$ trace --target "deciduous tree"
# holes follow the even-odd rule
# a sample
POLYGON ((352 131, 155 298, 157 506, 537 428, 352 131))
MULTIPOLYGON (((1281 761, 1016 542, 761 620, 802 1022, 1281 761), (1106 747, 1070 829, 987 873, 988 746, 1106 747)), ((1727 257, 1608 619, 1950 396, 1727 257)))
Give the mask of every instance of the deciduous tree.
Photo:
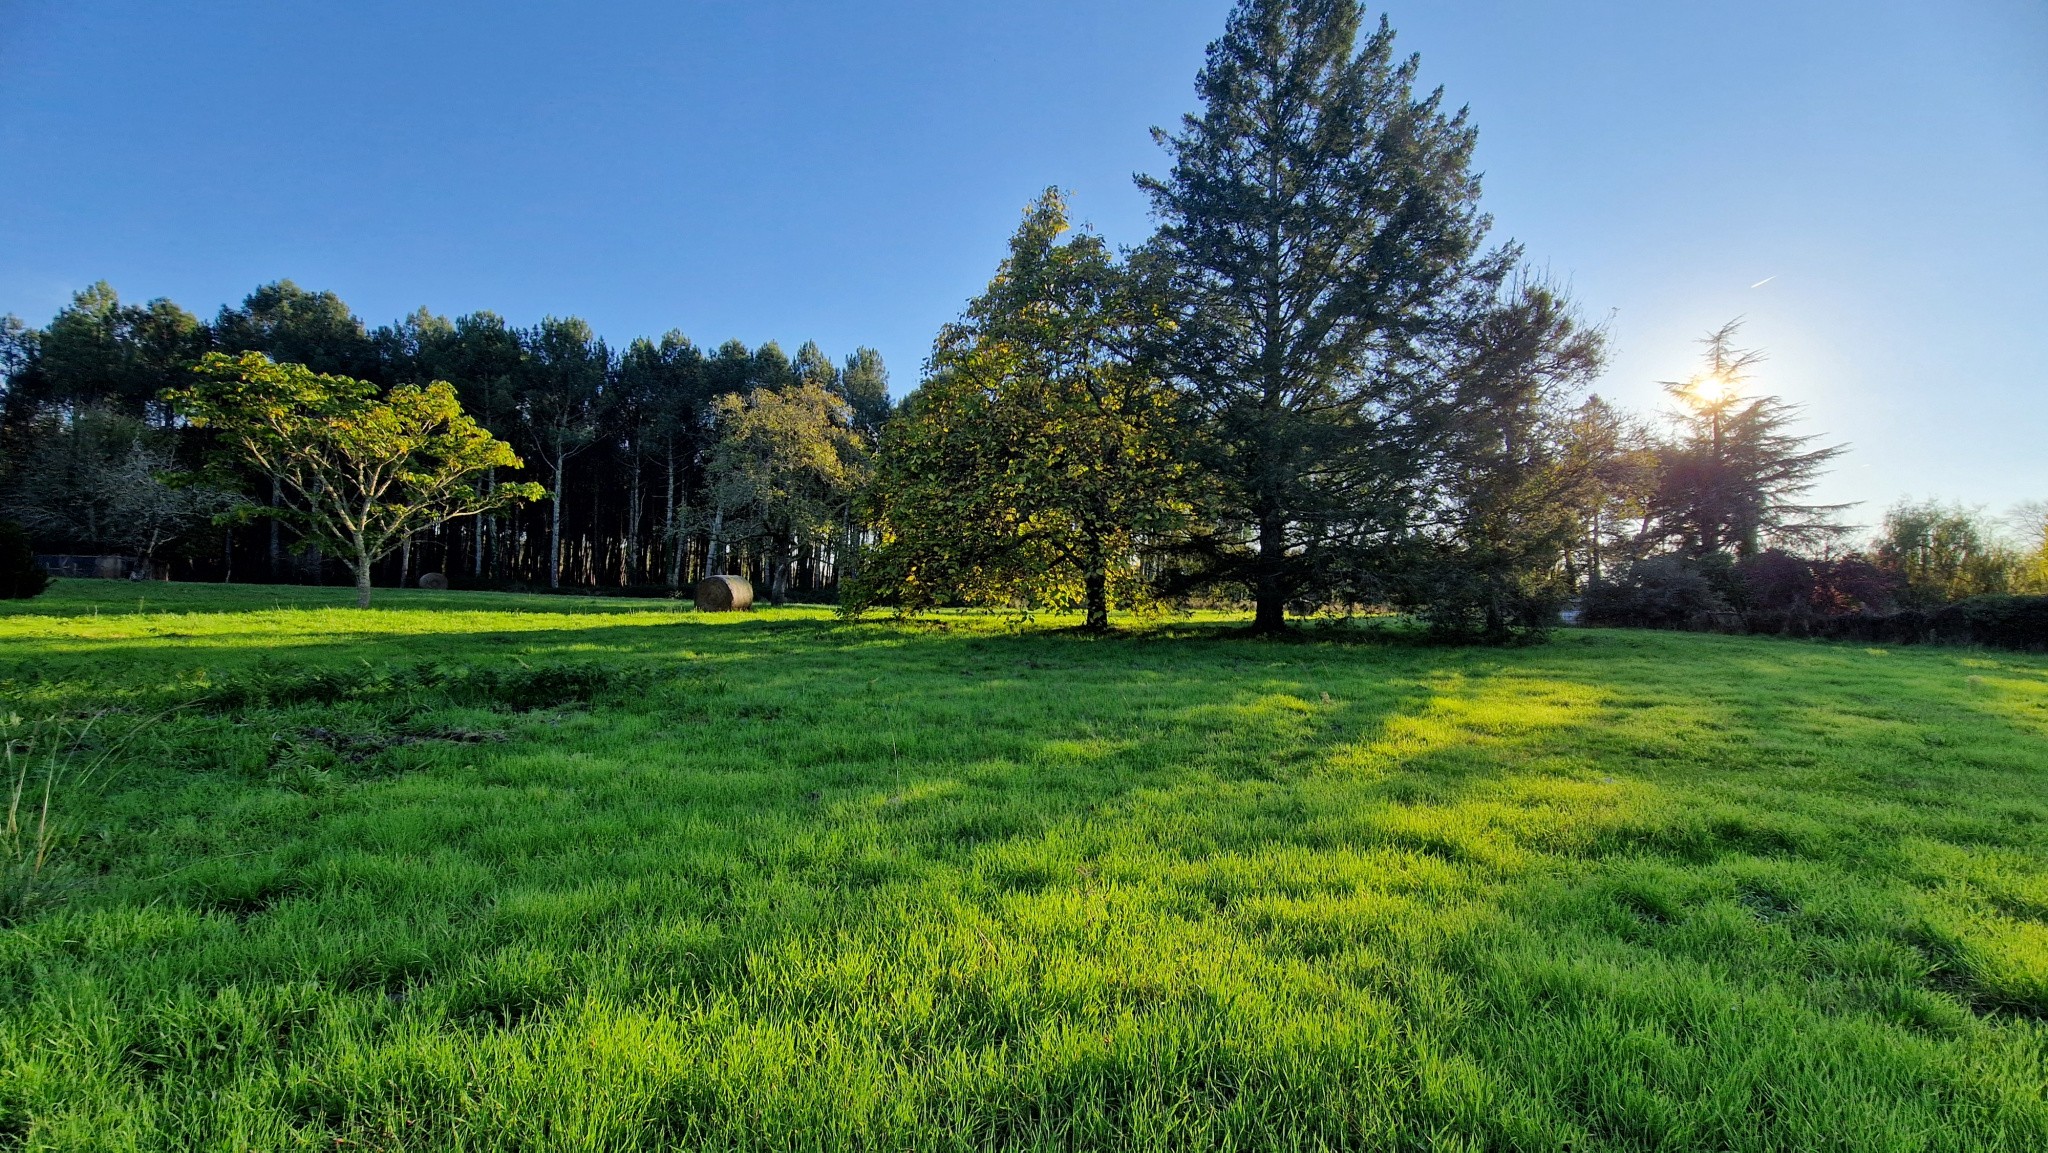
POLYGON ((852 495, 865 476, 866 447, 851 428, 844 402, 818 385, 792 382, 773 388, 760 388, 747 395, 732 393, 720 397, 712 404, 720 435, 709 456, 710 497, 722 525, 714 550, 736 538, 749 540, 767 561, 771 600, 784 602, 798 549, 829 539, 850 516, 852 495))
POLYGON ((879 537, 847 602, 855 610, 884 599, 912 612, 950 601, 984 605, 1079 607, 1090 629, 1106 628, 1112 598, 1128 602, 1141 593, 1138 551, 1142 540, 1176 528, 1187 516, 1186 474, 1174 443, 1174 398, 1144 353, 1161 318, 1157 302, 1092 233, 1059 239, 1069 229, 1065 203, 1054 189, 1031 204, 989 289, 938 340, 929 378, 885 432, 873 507, 879 537))
POLYGON ((502 484, 490 492, 479 491, 474 482, 487 468, 520 468, 519 457, 464 413, 451 384, 399 385, 380 395, 377 386, 347 377, 315 373, 300 364, 278 364, 255 352, 233 357, 215 352, 202 361, 196 382, 168 391, 165 398, 193 426, 215 429, 227 449, 247 465, 278 480, 284 509, 306 533, 336 546, 355 576, 358 608, 370 606, 372 566, 423 527, 546 495, 538 484, 502 484))

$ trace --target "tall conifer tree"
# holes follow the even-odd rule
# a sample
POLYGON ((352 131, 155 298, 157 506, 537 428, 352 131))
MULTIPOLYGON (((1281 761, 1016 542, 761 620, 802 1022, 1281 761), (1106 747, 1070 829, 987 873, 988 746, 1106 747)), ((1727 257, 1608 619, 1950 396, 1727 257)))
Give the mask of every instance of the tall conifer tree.
POLYGON ((1463 113, 1445 114, 1439 93, 1415 94, 1416 59, 1395 60, 1393 34, 1384 21, 1361 41, 1362 9, 1352 0, 1243 0, 1196 81, 1204 110, 1184 118, 1179 133, 1155 132, 1174 163, 1164 179, 1141 177, 1161 227, 1149 251, 1180 305, 1169 361, 1201 416, 1205 466, 1221 483, 1223 496, 1210 530, 1187 540, 1188 582, 1239 583, 1252 589, 1261 631, 1280 630, 1288 604, 1355 590, 1407 538, 1449 416, 1441 355, 1500 288, 1518 253, 1481 250, 1490 221, 1478 209, 1479 182, 1469 167, 1475 136, 1463 113))

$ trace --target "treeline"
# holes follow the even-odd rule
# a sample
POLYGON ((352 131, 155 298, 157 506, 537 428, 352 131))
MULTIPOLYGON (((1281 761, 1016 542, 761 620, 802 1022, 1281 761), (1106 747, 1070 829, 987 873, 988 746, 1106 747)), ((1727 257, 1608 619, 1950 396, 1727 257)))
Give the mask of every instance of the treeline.
POLYGON ((892 410, 880 357, 863 348, 836 365, 814 346, 699 349, 675 333, 612 350, 574 318, 517 328, 486 312, 451 321, 423 312, 372 332, 333 295, 269 284, 206 323, 166 302, 124 306, 104 284, 85 291, 45 328, 5 327, 4 506, 47 546, 117 546, 143 553, 180 539, 191 575, 285 575, 298 562, 263 475, 205 476, 209 433, 175 421, 162 398, 206 352, 244 352, 377 383, 451 381, 468 413, 516 449, 546 496, 522 509, 431 528, 385 563, 385 581, 432 566, 460 580, 613 588, 682 586, 701 572, 738 572, 766 585, 772 599, 831 594, 848 613, 971 605, 1014 611, 1077 610, 1097 629, 1118 609, 1197 603, 1247 604, 1262 631, 1305 613, 1392 607, 1449 634, 1498 638, 1546 628, 1578 597, 1588 619, 1630 624, 1819 631, 1811 622, 1919 610, 1983 594, 2038 591, 2048 579, 2041 539, 2007 545, 1962 509, 1901 505, 1874 543, 1810 493, 1845 448, 1799 430, 1800 410, 1756 386, 1761 353, 1741 346, 1738 322, 1706 335, 1698 372, 1665 385, 1669 411, 1647 420, 1588 393, 1605 360, 1605 337, 1509 243, 1494 241, 1472 164, 1476 130, 1437 93, 1416 90, 1417 64, 1354 3, 1242 0, 1196 79, 1202 108, 1159 136, 1169 167, 1139 180, 1159 227, 1130 251, 1073 227, 1057 189, 1031 203, 987 289, 939 334, 921 384, 892 410))
POLYGON ((526 466, 518 477, 484 476, 484 486, 512 479, 540 481, 551 497, 518 510, 427 530, 383 565, 386 582, 438 569, 459 583, 625 588, 676 585, 712 568, 752 575, 782 595, 823 595, 846 559, 847 538, 766 508, 749 480, 763 480, 749 454, 789 405, 805 406, 829 427, 781 430, 835 442, 851 468, 807 495, 841 506, 833 524, 845 523, 857 466, 890 414, 887 371, 878 353, 861 347, 836 364, 810 341, 789 356, 774 341, 754 348, 732 340, 707 351, 675 331, 612 348, 581 319, 551 317, 521 328, 488 311, 449 319, 424 310, 371 329, 335 293, 307 291, 287 280, 263 286, 205 320, 165 299, 125 304, 105 282, 84 289, 43 328, 9 316, 0 322, 0 445, 0 513, 23 523, 42 552, 123 553, 165 564, 185 579, 335 580, 335 561, 301 542, 283 520, 263 515, 276 501, 269 477, 208 475, 208 436, 175 419, 161 398, 209 352, 249 352, 382 386, 442 380, 453 384, 466 411, 520 454, 526 466))

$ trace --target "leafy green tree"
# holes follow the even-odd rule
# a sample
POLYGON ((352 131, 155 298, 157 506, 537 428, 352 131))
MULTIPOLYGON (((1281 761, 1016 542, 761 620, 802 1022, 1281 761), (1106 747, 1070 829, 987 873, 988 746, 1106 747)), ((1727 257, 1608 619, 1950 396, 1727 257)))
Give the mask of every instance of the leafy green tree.
POLYGON ((1142 541, 1176 528, 1187 515, 1186 478, 1174 448, 1174 397, 1142 354, 1161 318, 1157 304, 1092 233, 1059 240, 1069 228, 1066 206, 1056 189, 1031 204, 990 287, 939 337, 928 379, 885 433, 873 503, 879 538, 846 602, 855 611, 884 598, 911 612, 954 600, 970 604, 1081 607, 1088 629, 1106 629, 1112 598, 1128 603, 1143 591, 1137 556, 1142 541))
POLYGON ((472 483, 486 468, 520 468, 520 458, 463 412, 453 387, 445 382, 398 386, 381 395, 375 385, 345 377, 315 373, 301 365, 274 363, 260 353, 212 354, 203 359, 196 382, 169 391, 164 399, 196 427, 216 429, 226 449, 245 464, 280 481, 285 509, 307 534, 336 546, 355 575, 358 608, 371 604, 371 567, 423 527, 547 494, 536 484, 503 484, 486 494, 472 483))
POLYGON ((2034 595, 2048 594, 2048 501, 2034 500, 2019 503, 2008 513, 2008 525, 2017 533, 2019 558, 2014 591, 2034 595))
POLYGON ((1439 93, 1415 95, 1416 58, 1395 61, 1393 34, 1384 22, 1360 42, 1362 11, 1352 0, 1242 0, 1196 81, 1204 111, 1184 118, 1179 133, 1155 132, 1173 161, 1166 178, 1140 178, 1161 226, 1146 255, 1177 304, 1169 364, 1199 416, 1201 464, 1221 490, 1205 529, 1184 542, 1185 582, 1247 586, 1256 600, 1256 629, 1283 629, 1287 607, 1339 595, 1373 597, 1404 562, 1449 430, 1452 390, 1443 365, 1472 355, 1454 345, 1475 311, 1490 308, 1519 255, 1514 249, 1481 251, 1489 223, 1478 207, 1479 182, 1470 165, 1475 136, 1463 113, 1444 114, 1439 93))
POLYGON ((772 602, 785 602, 798 551, 807 546, 832 539, 834 530, 848 520, 853 493, 864 480, 866 448, 851 429, 844 404, 818 385, 791 382, 775 388, 760 388, 747 395, 725 394, 712 404, 720 435, 709 456, 710 495, 722 526, 714 549, 737 538, 751 543, 766 562, 772 602))
POLYGON ((1892 574, 1902 587, 1900 600, 1910 606, 1933 607, 1978 595, 2016 592, 2027 584, 2028 557, 2001 541, 1979 513, 1963 506, 1930 500, 1903 502, 1888 510, 1874 551, 1879 567, 1892 574))
POLYGON ((1814 446, 1819 437, 1790 432, 1802 410, 1774 396, 1751 397, 1746 390, 1764 354, 1735 347, 1740 321, 1730 321, 1704 339, 1706 367, 1686 382, 1664 382, 1665 392, 1678 401, 1677 436, 1660 451, 1660 481, 1649 510, 1653 535, 1694 557, 1723 552, 1746 558, 1770 546, 1809 547, 1837 536, 1845 528, 1834 519, 1848 505, 1813 505, 1798 501, 1815 486, 1828 465, 1848 449, 1846 445, 1814 446))
POLYGON ((548 573, 549 588, 559 588, 562 558, 561 531, 567 463, 596 440, 603 426, 606 381, 611 368, 610 351, 581 318, 547 318, 523 335, 524 373, 516 403, 528 446, 551 477, 548 573))

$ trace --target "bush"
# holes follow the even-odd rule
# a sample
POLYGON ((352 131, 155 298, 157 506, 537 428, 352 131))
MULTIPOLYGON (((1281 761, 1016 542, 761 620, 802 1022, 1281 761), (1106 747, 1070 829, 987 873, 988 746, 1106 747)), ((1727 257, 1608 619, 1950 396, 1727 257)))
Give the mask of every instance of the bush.
POLYGON ((1802 636, 1822 635, 1833 618, 1885 612, 1892 607, 1897 583, 1892 576, 1855 553, 1841 558, 1809 559, 1778 550, 1767 550, 1734 562, 1727 586, 1727 596, 1741 616, 1744 632, 1802 636))
POLYGON ((50 578, 36 563, 30 541, 20 526, 10 521, 0 521, 0 599, 29 599, 41 594, 49 586, 50 578))
POLYGON ((2048 596, 1987 595, 1970 598, 1947 606, 1927 615, 1926 631, 1935 643, 1972 644, 2011 649, 2048 650, 2048 596))
POLYGON ((1732 611, 1702 566, 1678 555, 1665 555, 1634 562, 1621 578, 1589 586, 1582 598, 1582 620, 1590 624, 1654 628, 1696 627, 1732 611))

